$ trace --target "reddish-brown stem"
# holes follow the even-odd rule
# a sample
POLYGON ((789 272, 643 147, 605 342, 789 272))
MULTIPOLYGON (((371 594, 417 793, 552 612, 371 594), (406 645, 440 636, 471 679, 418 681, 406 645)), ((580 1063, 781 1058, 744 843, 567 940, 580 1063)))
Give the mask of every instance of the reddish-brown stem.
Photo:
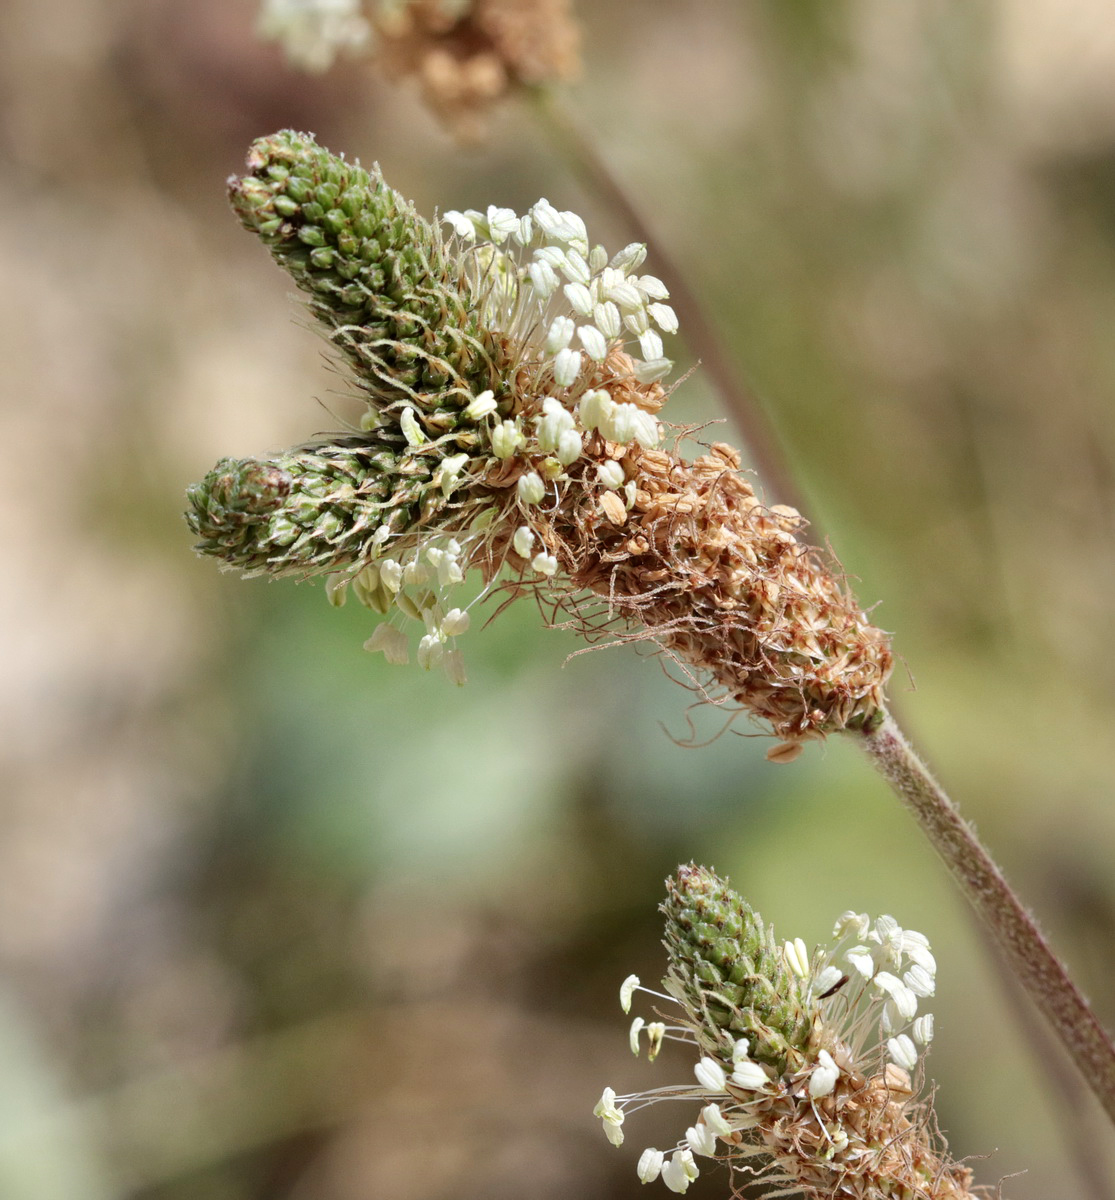
POLYGON ((1012 971, 1045 1016, 1111 1118, 1115 1122, 1115 1045, 992 859, 889 716, 877 730, 860 737, 868 756, 911 812, 994 937, 1012 971))

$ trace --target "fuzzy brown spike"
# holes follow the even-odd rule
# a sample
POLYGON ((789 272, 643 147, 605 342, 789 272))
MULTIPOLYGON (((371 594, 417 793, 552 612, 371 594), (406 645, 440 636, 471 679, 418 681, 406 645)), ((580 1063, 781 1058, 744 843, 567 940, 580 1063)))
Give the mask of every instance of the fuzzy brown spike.
POLYGON ((819 551, 798 539, 804 523, 793 509, 763 506, 747 479, 738 473, 740 458, 733 448, 719 444, 690 464, 674 452, 608 444, 597 435, 586 448, 588 459, 618 461, 636 490, 630 512, 613 492, 592 484, 592 472, 581 470, 585 486, 567 491, 568 502, 550 515, 550 549, 558 555, 572 585, 568 605, 587 630, 599 623, 602 609, 627 627, 620 640, 651 639, 702 679, 708 674, 726 697, 768 722, 779 736, 791 742, 848 728, 874 728, 883 718, 883 689, 893 663, 886 634, 872 626, 819 551))

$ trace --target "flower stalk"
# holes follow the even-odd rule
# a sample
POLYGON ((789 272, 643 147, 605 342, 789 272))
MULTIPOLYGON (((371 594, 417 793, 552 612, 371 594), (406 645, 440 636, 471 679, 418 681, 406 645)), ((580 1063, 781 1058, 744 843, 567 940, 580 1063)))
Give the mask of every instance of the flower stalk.
POLYGON ((1110 1117, 1115 1121, 1115 1045, 1003 875, 890 716, 882 724, 859 739, 865 752, 916 820, 995 939, 1016 977, 1052 1026, 1110 1117))

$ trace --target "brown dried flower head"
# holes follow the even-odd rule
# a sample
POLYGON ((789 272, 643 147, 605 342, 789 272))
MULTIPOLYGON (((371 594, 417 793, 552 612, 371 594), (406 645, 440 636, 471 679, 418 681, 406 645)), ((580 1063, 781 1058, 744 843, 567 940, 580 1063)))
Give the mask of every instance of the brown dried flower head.
POLYGON ((517 89, 569 81, 579 73, 580 32, 569 0, 411 0, 406 4, 382 5, 374 18, 381 64, 392 78, 416 78, 426 101, 444 124, 461 140, 474 140, 483 135, 493 106, 517 89))

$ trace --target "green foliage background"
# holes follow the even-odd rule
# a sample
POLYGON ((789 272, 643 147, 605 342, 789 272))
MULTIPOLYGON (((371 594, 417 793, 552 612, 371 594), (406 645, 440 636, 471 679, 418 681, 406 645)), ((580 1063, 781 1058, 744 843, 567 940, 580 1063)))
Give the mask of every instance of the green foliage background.
MULTIPOLYGON (((466 638, 467 689, 363 655, 368 614, 328 609, 319 587, 236 581, 190 555, 182 491, 219 457, 279 450, 354 410, 281 275, 224 208, 223 185, 253 137, 290 124, 382 169, 422 210, 528 204, 541 195, 584 214, 592 234, 618 249, 626 235, 584 194, 523 112, 504 113, 481 148, 453 146, 407 90, 391 90, 363 63, 307 80, 254 40, 248 0, 2 0, 0 159, 4 482, 0 698, 0 1194, 9 1200, 561 1200, 635 1196, 637 1149, 676 1137, 678 1113, 631 1118, 623 1150, 607 1146, 590 1111, 605 1083, 625 1091, 686 1078, 688 1063, 632 1061, 615 992, 626 973, 658 976, 661 880, 679 861, 700 860, 727 874, 782 935, 820 941, 844 908, 886 911, 930 936, 941 965, 933 1055, 940 1118, 958 1155, 991 1154, 975 1171, 1014 1198, 1111 1194, 1111 1140, 1089 1100, 1064 1098, 1036 1062, 1061 1063, 1025 1007, 1007 1000, 990 955, 912 824, 849 746, 832 743, 776 768, 742 721, 701 749, 725 723, 630 649, 566 659, 579 646, 525 605, 466 638)), ((1035 910, 1106 1020, 1115 1023, 1112 727, 1115 716, 1115 420, 1115 24, 1104 0, 706 0, 614 2, 584 12, 586 70, 573 99, 764 401, 823 529, 905 661, 893 689, 911 730, 1035 910)), ((722 420, 699 368, 671 402, 675 420, 722 420)), ((693 1194, 724 1196, 727 1178, 709 1173, 693 1194)))

